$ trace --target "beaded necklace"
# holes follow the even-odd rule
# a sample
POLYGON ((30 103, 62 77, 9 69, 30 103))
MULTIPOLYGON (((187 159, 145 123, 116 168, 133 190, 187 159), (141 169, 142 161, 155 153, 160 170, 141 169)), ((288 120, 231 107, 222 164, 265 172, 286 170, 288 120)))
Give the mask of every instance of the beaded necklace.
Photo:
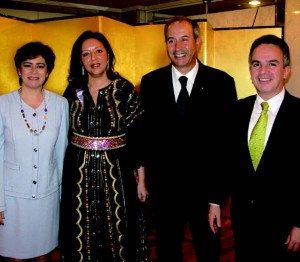
MULTIPOLYGON (((27 127, 32 134, 36 136, 40 135, 45 130, 48 118, 47 113, 48 110, 47 109, 46 103, 44 90, 42 91, 43 93, 44 111, 45 115, 43 117, 44 122, 40 132, 39 133, 36 129, 32 129, 29 124, 25 114, 25 112, 23 108, 21 94, 21 87, 18 91, 20 99, 20 103, 21 111, 22 116, 27 127)), ((34 117, 38 115, 35 112, 33 115, 34 117)))

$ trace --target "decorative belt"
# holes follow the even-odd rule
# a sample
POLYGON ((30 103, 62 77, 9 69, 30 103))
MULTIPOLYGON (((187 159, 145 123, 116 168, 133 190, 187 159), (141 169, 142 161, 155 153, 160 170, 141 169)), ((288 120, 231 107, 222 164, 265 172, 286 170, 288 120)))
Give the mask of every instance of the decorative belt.
POLYGON ((73 133, 73 135, 71 139, 71 143, 76 146, 84 149, 93 150, 107 150, 120 148, 126 146, 124 137, 125 135, 126 134, 122 134, 118 136, 104 137, 93 137, 85 136, 75 133, 73 133))

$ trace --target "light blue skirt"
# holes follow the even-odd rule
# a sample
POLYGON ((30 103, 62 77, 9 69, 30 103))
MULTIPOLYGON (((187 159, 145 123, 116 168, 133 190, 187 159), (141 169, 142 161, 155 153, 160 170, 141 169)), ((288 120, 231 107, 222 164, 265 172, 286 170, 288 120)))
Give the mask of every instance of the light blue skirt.
POLYGON ((0 255, 4 257, 8 257, 20 259, 26 259, 44 255, 50 252, 58 246, 59 213, 59 204, 60 198, 59 191, 58 191, 46 197, 35 200, 5 196, 5 200, 7 209, 4 213, 4 225, 0 225, 0 255))

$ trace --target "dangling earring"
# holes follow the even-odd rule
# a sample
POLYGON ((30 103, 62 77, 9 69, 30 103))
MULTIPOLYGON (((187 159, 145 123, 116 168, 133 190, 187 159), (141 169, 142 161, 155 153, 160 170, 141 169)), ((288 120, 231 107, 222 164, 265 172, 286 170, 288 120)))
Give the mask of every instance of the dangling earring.
POLYGON ((109 53, 108 55, 107 66, 107 70, 109 70, 109 53))
POLYGON ((85 70, 83 64, 82 66, 82 76, 86 75, 85 74, 85 70))
POLYGON ((22 78, 20 74, 19 76, 19 84, 21 87, 22 83, 22 78))

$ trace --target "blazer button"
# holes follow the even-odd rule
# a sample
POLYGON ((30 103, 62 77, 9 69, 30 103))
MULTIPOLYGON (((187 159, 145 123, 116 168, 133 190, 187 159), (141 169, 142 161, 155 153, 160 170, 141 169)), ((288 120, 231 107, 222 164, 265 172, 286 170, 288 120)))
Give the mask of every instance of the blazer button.
POLYGON ((37 184, 37 181, 33 181, 33 184, 37 184))

